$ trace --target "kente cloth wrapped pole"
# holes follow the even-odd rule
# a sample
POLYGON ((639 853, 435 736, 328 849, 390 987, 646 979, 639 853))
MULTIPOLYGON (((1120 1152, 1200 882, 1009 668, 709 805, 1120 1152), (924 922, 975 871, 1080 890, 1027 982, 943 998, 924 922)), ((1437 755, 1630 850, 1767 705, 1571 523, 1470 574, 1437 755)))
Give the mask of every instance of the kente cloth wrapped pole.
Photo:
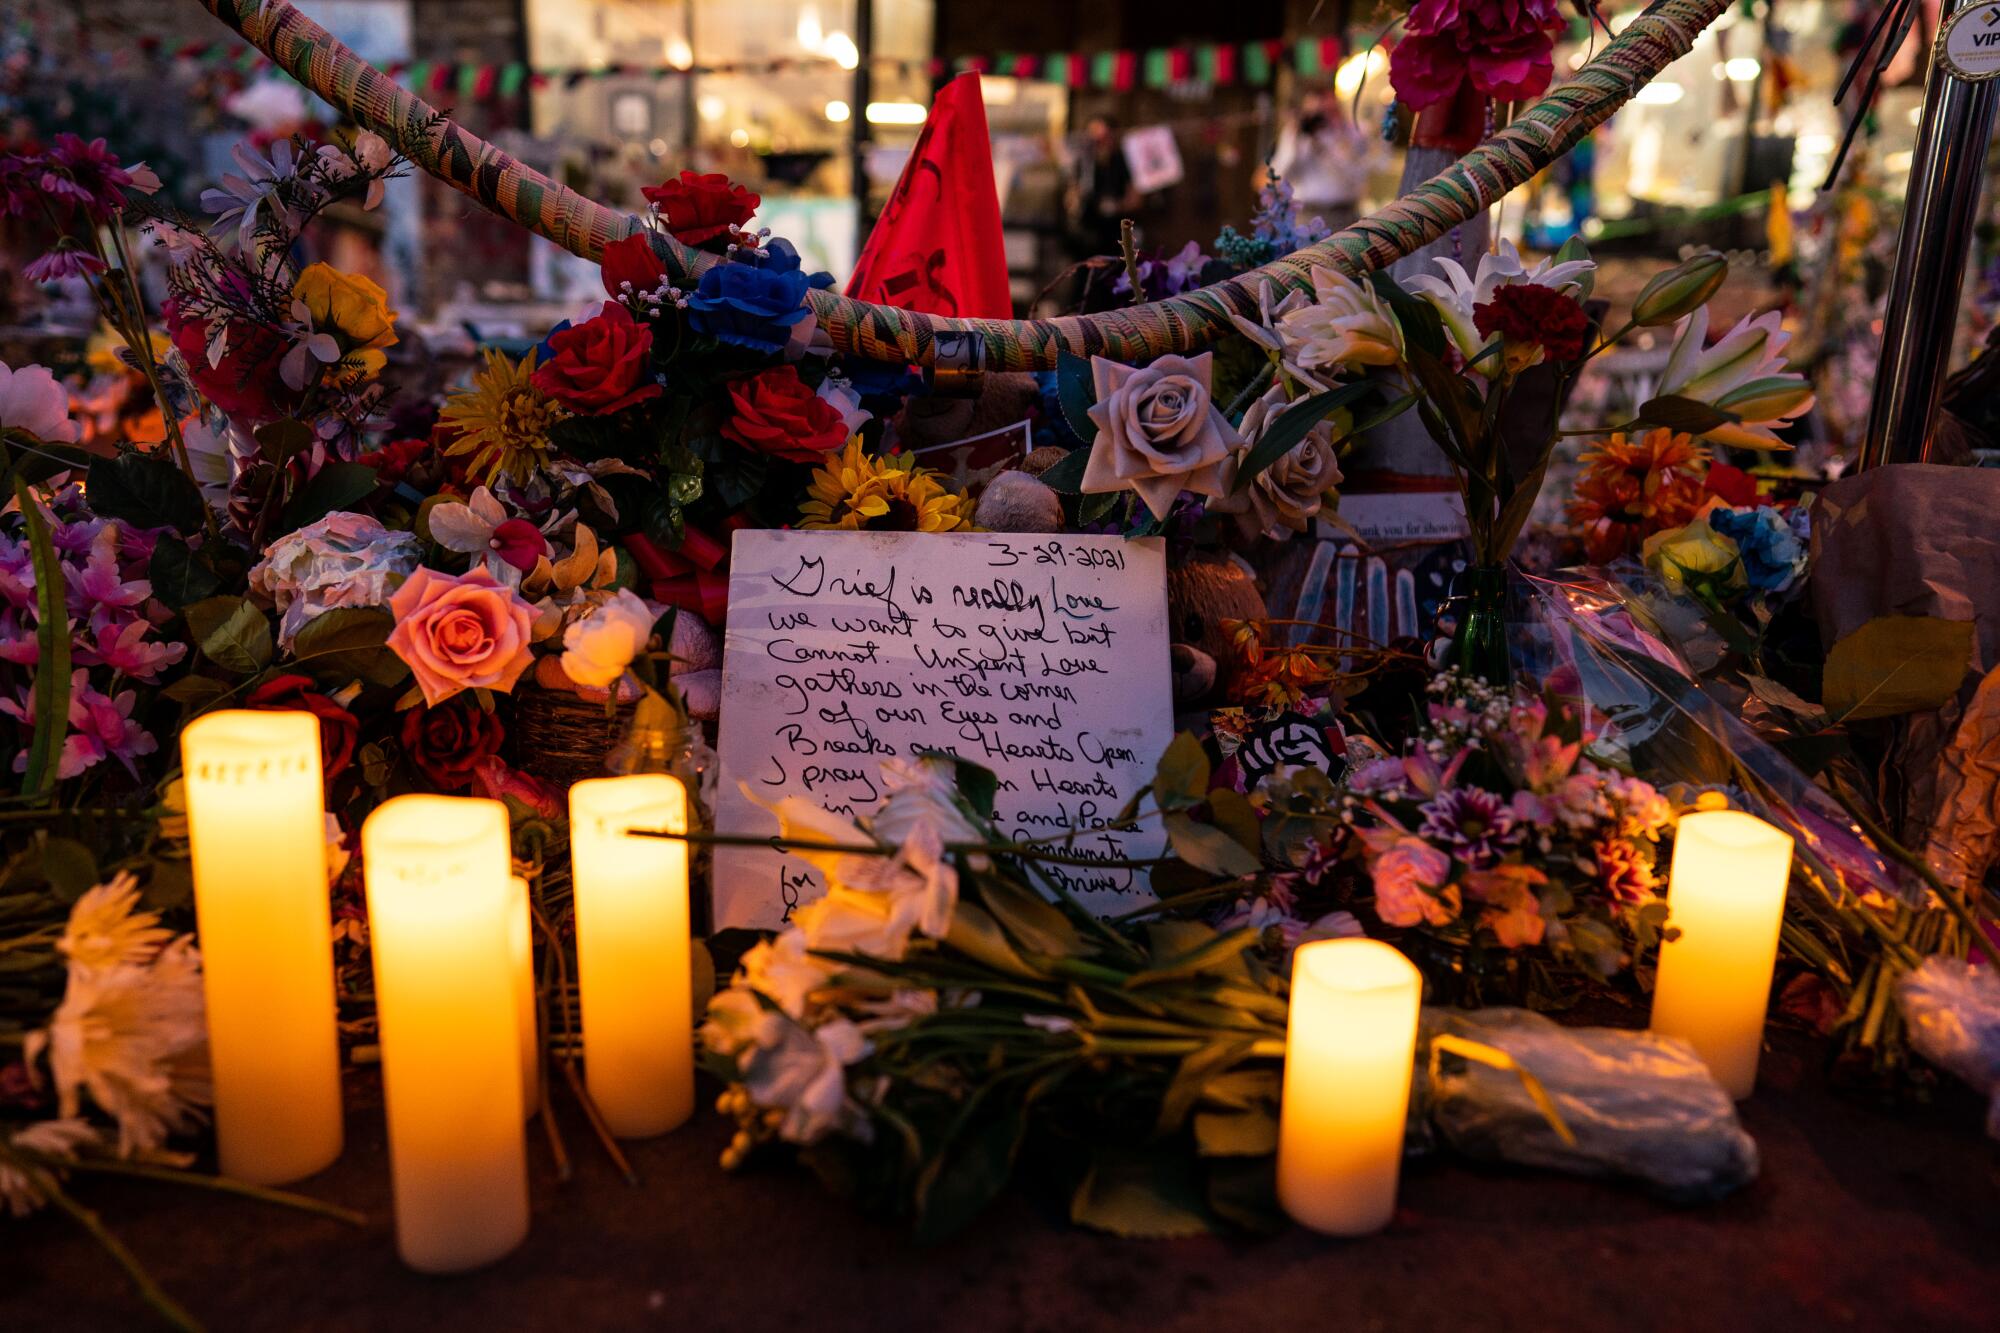
MULTIPOLYGON (((861 302, 820 290, 808 296, 814 312, 837 351, 880 360, 929 365, 939 335, 977 332, 987 345, 989 369, 1011 371, 1052 368, 1063 351, 1141 364, 1165 353, 1198 351, 1232 330, 1231 313, 1255 316, 1259 287, 1268 280, 1278 291, 1308 290, 1313 267, 1333 267, 1354 275, 1380 269, 1470 218, 1556 160, 1673 61, 1688 53, 1697 35, 1729 7, 1730 0, 1658 0, 1568 81, 1527 108, 1512 124, 1403 198, 1324 241, 1233 279, 1168 300, 1091 315, 1039 320, 950 319, 861 302)), ((584 198, 473 135, 374 68, 285 0, 199 0, 204 6, 306 87, 383 137, 414 163, 486 206, 587 260, 640 227, 639 219, 584 198)), ((677 281, 688 282, 721 259, 655 235, 653 245, 677 281)))

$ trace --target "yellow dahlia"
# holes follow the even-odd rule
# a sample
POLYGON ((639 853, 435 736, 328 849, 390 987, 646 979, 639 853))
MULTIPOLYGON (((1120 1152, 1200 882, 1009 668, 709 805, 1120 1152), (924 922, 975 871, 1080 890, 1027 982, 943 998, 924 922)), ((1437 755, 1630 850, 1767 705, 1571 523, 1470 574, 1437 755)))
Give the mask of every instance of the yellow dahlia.
POLYGON ((472 454, 468 469, 471 479, 492 484, 503 475, 521 484, 551 459, 549 429, 570 414, 529 382, 537 358, 533 351, 517 363, 496 348, 485 351, 486 367, 474 376, 471 389, 448 399, 440 413, 440 424, 457 430, 460 436, 444 451, 449 455, 472 454))
POLYGON ((911 456, 877 458, 864 454, 858 437, 814 472, 808 499, 801 505, 801 529, 945 532, 971 528, 968 500, 946 489, 938 472, 916 466, 911 456))

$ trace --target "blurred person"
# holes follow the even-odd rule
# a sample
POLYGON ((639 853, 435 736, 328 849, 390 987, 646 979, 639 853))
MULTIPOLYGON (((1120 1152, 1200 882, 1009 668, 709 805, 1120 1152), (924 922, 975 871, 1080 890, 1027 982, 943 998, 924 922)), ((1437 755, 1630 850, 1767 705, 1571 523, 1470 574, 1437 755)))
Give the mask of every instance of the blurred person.
POLYGON ((1100 114, 1088 120, 1084 150, 1077 164, 1071 208, 1073 237, 1081 258, 1120 253, 1120 220, 1134 213, 1141 202, 1117 132, 1116 121, 1100 114))
POLYGON ((1341 230, 1358 220, 1369 174, 1376 164, 1380 150, 1377 140, 1344 115, 1337 100, 1314 91, 1303 94, 1297 114, 1283 125, 1269 163, 1271 172, 1291 183, 1301 218, 1317 216, 1333 231, 1341 230))

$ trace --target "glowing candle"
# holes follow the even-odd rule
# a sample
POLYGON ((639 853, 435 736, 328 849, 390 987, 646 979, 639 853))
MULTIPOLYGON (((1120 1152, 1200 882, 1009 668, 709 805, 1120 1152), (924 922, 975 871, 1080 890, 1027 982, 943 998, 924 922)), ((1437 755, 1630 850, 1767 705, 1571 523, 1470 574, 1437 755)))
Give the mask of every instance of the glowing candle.
POLYGON ((1292 974, 1277 1165, 1278 1197, 1285 1210, 1302 1225, 1333 1235, 1358 1236, 1380 1230, 1393 1216, 1404 1139, 1422 985, 1419 971, 1395 948, 1374 939, 1340 939, 1307 943, 1296 950, 1292 974))
POLYGON ((407 794, 382 804, 364 822, 362 835, 399 1253, 411 1267, 428 1272, 456 1272, 491 1262, 515 1248, 527 1234, 528 1212, 517 962, 513 925, 521 906, 510 881, 508 816, 500 801, 407 794))
POLYGON ((686 830, 686 795, 680 781, 659 773, 579 781, 570 788, 571 842, 580 998, 587 1089, 615 1135, 645 1138, 677 1127, 691 1115, 694 1103, 687 844, 676 840, 629 836, 628 828, 686 830))
POLYGON ((1793 849, 1792 837, 1750 814, 1724 810, 1692 813, 1681 818, 1676 831, 1669 892, 1669 926, 1680 933, 1661 947, 1651 1020, 1653 1031, 1688 1040, 1731 1097, 1747 1098, 1754 1086, 1793 849))
POLYGON ((517 875, 509 880, 515 903, 509 910, 509 950, 513 971, 521 1056, 524 1117, 531 1117, 541 1109, 541 1090, 538 1011, 532 942, 533 928, 528 882, 517 875))
POLYGON ((182 731, 181 750, 203 969, 219 1163, 223 1174, 264 1186, 292 1182, 329 1166, 341 1154, 343 1130, 318 719, 306 712, 219 711, 195 719, 182 731))

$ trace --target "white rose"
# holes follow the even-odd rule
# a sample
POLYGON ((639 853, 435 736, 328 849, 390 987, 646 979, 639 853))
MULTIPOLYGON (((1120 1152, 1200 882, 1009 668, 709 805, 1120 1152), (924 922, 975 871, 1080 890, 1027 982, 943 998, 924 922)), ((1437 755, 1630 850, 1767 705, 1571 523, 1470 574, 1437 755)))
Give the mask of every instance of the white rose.
POLYGON ((560 664, 565 674, 574 682, 585 687, 608 688, 622 678, 634 659, 646 648, 657 615, 647 603, 627 589, 620 589, 614 597, 565 629, 560 664))

